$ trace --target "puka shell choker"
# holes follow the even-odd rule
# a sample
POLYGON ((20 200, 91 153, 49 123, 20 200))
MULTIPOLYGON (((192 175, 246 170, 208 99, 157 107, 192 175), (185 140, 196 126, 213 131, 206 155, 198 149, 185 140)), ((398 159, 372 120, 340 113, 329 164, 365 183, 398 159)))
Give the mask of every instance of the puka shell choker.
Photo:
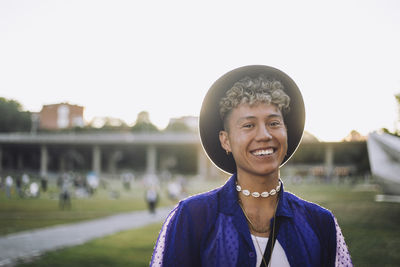
POLYGON ((263 197, 261 198, 266 198, 270 196, 272 196, 279 192, 281 188, 281 182, 280 180, 278 186, 274 189, 273 189, 269 192, 265 191, 261 193, 257 192, 252 192, 252 194, 249 190, 245 189, 242 190, 241 186, 236 183, 236 189, 238 192, 242 192, 242 194, 246 196, 250 196, 250 195, 256 198, 263 197))

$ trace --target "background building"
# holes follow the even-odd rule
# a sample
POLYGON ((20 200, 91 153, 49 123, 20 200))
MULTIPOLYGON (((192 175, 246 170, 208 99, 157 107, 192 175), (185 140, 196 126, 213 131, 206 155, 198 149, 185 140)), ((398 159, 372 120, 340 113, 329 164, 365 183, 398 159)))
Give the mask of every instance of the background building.
POLYGON ((76 105, 72 105, 67 103, 60 103, 58 104, 44 105, 41 110, 39 114, 39 129, 45 129, 52 130, 65 129, 77 127, 83 127, 84 125, 83 115, 84 107, 76 105))

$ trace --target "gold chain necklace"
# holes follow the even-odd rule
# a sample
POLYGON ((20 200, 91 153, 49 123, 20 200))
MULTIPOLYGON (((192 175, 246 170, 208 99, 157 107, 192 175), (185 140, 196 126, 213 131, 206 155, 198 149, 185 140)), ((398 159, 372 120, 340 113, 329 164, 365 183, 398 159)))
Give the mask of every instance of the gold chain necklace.
MULTIPOLYGON (((262 256, 262 259, 265 265, 266 266, 271 266, 272 258, 272 254, 274 247, 274 242, 273 242, 275 234, 275 228, 276 216, 276 212, 279 201, 279 197, 277 197, 277 202, 275 207, 273 219, 272 236, 270 258, 269 264, 267 265, 266 261, 264 257, 264 254, 258 242, 257 236, 255 234, 254 236, 259 250, 262 256)), ((268 232, 270 227, 265 231, 263 232, 257 231, 254 226, 244 209, 241 202, 240 197, 239 199, 239 205, 241 208, 243 212, 253 231, 257 233, 264 233, 268 232)))
POLYGON ((267 229, 263 230, 256 229, 256 228, 248 216, 243 207, 240 198, 239 200, 239 204, 246 218, 249 223, 250 228, 256 233, 267 233, 270 229, 270 227, 267 227, 267 229))
MULTIPOLYGON (((274 248, 274 244, 275 230, 276 214, 277 207, 279 202, 279 198, 277 198, 277 202, 274 213, 273 220, 272 237, 271 244, 271 248, 270 257, 269 266, 271 266, 272 260, 272 253, 274 248)), ((265 265, 267 266, 266 263, 265 265)))

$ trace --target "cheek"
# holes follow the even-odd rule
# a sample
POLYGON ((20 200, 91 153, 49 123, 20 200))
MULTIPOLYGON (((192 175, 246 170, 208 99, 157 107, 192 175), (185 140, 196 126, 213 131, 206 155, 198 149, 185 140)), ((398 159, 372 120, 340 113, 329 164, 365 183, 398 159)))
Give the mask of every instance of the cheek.
POLYGON ((287 138, 286 141, 284 145, 284 153, 286 156, 288 148, 287 138))
POLYGON ((287 133, 286 129, 284 130, 283 130, 281 138, 281 142, 284 149, 285 155, 288 147, 287 133))
POLYGON ((284 130, 283 135, 284 142, 286 145, 287 146, 288 141, 287 136, 287 132, 288 131, 284 130))
POLYGON ((230 146, 231 149, 233 154, 240 153, 244 148, 244 144, 245 142, 243 136, 237 135, 231 135, 229 140, 230 146))

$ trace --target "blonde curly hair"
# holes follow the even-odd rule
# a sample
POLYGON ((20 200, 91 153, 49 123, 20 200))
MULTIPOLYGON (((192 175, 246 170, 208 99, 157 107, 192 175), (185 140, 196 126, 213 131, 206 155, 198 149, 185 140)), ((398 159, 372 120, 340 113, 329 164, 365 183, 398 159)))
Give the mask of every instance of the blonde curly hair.
POLYGON ((248 104, 251 106, 261 103, 274 104, 280 109, 283 114, 287 114, 289 111, 290 98, 284 91, 284 87, 281 82, 273 79, 269 79, 262 75, 256 78, 245 77, 234 84, 232 88, 227 91, 225 96, 221 99, 219 104, 220 108, 220 115, 224 125, 225 129, 227 129, 227 119, 229 116, 230 112, 241 104, 248 104))

